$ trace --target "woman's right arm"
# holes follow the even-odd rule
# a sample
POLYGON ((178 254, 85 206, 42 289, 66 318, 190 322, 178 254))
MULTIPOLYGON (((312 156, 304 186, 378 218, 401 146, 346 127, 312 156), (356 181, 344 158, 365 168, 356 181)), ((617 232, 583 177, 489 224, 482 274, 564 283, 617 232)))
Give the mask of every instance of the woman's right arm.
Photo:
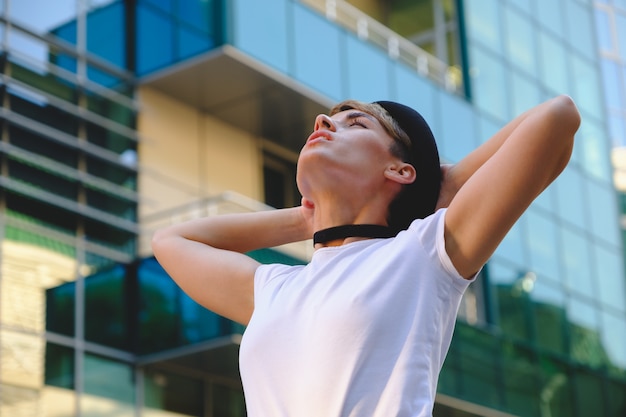
POLYGON ((310 239, 312 235, 308 210, 302 207, 250 213, 232 214, 196 219, 159 230, 153 235, 152 246, 156 259, 180 287, 184 291, 194 300, 209 310, 242 324, 247 324, 254 308, 254 275, 259 263, 244 254, 252 250, 277 246, 288 243, 310 239))

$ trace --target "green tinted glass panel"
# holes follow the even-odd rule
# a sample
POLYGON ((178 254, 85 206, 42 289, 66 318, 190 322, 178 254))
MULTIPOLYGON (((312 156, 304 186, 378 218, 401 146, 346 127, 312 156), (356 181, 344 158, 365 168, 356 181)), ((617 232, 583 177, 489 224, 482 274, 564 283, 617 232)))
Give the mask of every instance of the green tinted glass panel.
POLYGON ((204 404, 203 385, 201 380, 191 378, 160 370, 146 370, 144 373, 144 403, 147 408, 172 412, 178 415, 199 416, 203 415, 204 404))
POLYGON ((132 367, 127 364, 115 361, 91 354, 84 354, 83 369, 84 391, 87 394, 114 400, 123 404, 132 404, 134 400, 134 388, 132 367))
POLYGON ((124 350, 128 349, 129 339, 127 322, 128 318, 127 310, 132 305, 126 297, 125 286, 125 269, 120 264, 111 269, 102 271, 85 278, 85 338, 89 341, 124 350))
POLYGON ((45 358, 45 384, 62 388, 74 389, 74 350, 71 348, 51 343, 46 343, 45 358))
POLYGON ((75 321, 74 317, 75 307, 75 283, 71 282, 46 290, 46 331, 58 333, 68 336, 73 336, 75 332, 75 321))

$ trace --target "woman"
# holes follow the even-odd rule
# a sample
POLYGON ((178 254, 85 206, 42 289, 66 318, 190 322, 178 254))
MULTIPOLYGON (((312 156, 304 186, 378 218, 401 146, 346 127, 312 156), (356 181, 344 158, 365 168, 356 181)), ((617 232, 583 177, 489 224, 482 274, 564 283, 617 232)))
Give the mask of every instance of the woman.
POLYGON ((438 376, 448 349, 461 296, 509 230, 536 197, 560 174, 569 160, 580 117, 570 97, 560 95, 520 115, 456 165, 440 168, 438 154, 429 127, 417 112, 401 104, 385 101, 375 103, 345 102, 315 120, 314 129, 299 155, 297 181, 302 196, 302 206, 266 212, 220 216, 189 221, 156 232, 152 246, 157 259, 183 290, 206 308, 247 326, 240 350, 240 367, 249 416, 351 416, 431 416, 438 376), (304 266, 262 265, 244 254, 249 251, 313 238, 316 250, 310 263, 304 266))

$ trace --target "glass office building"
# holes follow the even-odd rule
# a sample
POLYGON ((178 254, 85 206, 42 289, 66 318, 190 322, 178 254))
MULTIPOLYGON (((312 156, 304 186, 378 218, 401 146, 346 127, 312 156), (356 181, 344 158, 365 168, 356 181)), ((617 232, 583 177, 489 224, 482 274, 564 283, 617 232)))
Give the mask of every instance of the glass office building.
MULTIPOLYGON (((0 112, 0 416, 245 416, 245 409, 236 358, 243 328, 198 306, 182 293, 154 260, 148 242, 156 227, 198 216, 290 206, 300 201, 293 181, 298 151, 315 117, 340 99, 392 99, 415 107, 430 121, 444 159, 455 163, 520 112, 558 93, 570 94, 584 117, 570 165, 517 223, 464 298, 454 339, 440 379, 434 416, 622 416, 626 414, 626 282, 619 207, 610 156, 617 125, 623 116, 626 41, 607 44, 605 34, 623 40, 626 3, 616 0, 349 0, 4 0, 0 2, 0 112), (615 69, 622 93, 603 87, 615 69), (618 64, 609 67, 600 62, 608 57, 618 64)), ((304 263, 311 256, 311 242, 250 253, 262 262, 304 263)))

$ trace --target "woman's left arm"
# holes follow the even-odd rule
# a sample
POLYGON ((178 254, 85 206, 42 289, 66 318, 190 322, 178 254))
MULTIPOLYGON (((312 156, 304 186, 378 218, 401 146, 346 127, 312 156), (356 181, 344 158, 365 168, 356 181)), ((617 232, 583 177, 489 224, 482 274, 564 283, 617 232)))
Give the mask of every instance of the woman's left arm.
POLYGON ((445 223, 445 234, 446 250, 458 272, 466 278, 472 277, 489 258, 513 225, 533 201, 565 168, 571 155, 575 133, 580 125, 580 116, 574 103, 569 96, 562 95, 547 101, 520 115, 505 126, 490 139, 457 164, 444 168, 444 180, 438 207, 448 206, 445 223))

